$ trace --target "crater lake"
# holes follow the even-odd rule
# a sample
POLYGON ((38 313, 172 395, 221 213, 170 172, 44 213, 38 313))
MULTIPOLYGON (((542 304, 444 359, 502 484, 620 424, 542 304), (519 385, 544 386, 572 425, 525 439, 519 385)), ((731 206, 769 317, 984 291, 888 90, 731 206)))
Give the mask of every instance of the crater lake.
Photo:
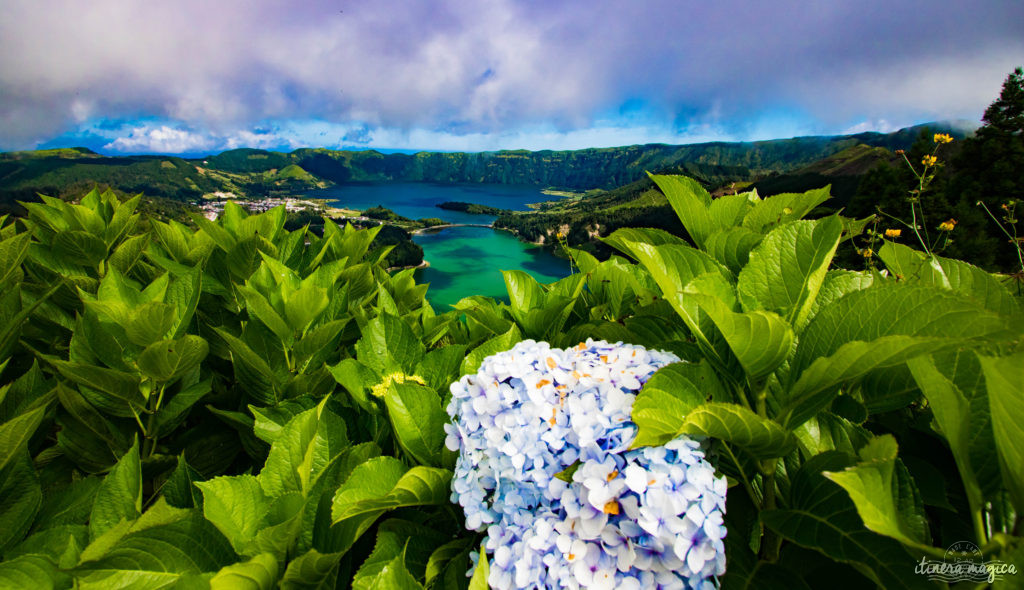
MULTIPOLYGON (((431 284, 426 296, 439 311, 469 295, 482 295, 508 301, 502 270, 524 270, 542 283, 550 283, 570 274, 568 260, 558 258, 541 248, 521 241, 508 232, 484 227, 448 227, 414 234, 413 241, 422 247, 430 268, 416 269, 417 282, 431 284)), ((331 206, 362 210, 381 205, 409 219, 436 218, 455 224, 491 224, 497 217, 442 209, 436 205, 448 201, 458 201, 520 211, 530 210, 527 204, 553 200, 536 187, 515 185, 407 183, 369 183, 341 185, 308 193, 310 197, 330 200, 331 206)))

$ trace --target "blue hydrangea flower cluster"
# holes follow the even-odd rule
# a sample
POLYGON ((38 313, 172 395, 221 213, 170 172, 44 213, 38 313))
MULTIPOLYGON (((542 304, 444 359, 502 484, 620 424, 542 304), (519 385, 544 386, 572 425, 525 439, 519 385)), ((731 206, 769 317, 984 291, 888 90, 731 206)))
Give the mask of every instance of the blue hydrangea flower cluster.
POLYGON ((507 351, 486 358, 478 372, 452 384, 448 412, 456 421, 446 426, 448 448, 459 452, 451 500, 463 506, 467 529, 487 533, 486 550, 492 554, 488 583, 492 588, 701 589, 715 588, 714 577, 725 573, 724 526, 726 479, 716 476, 698 442, 682 436, 661 447, 629 449, 637 432, 630 413, 637 392, 656 370, 679 359, 671 354, 626 344, 590 340, 568 350, 552 349, 547 343, 526 340, 507 351), (575 465, 570 482, 555 476, 575 465))

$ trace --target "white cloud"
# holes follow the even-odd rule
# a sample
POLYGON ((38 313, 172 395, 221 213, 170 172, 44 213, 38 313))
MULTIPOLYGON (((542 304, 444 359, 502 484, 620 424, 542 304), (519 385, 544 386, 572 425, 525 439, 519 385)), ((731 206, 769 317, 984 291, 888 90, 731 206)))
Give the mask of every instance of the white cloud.
POLYGON ((107 149, 120 152, 139 153, 186 153, 206 150, 216 146, 216 141, 208 136, 165 125, 158 126, 141 126, 131 129, 127 135, 116 139, 103 147, 107 149))
POLYGON ((322 120, 351 130, 365 124, 378 144, 385 136, 442 137, 455 144, 478 135, 585 136, 588 128, 646 128, 659 137, 708 124, 744 139, 763 133, 836 132, 859 122, 885 119, 898 126, 928 118, 977 118, 995 96, 1000 82, 1024 53, 1024 3, 990 2, 983 11, 964 3, 930 4, 928 10, 883 0, 817 4, 811 9, 782 0, 681 3, 676 0, 569 0, 553 3, 518 0, 411 0, 399 3, 362 0, 307 0, 299 4, 269 0, 180 0, 160 3, 117 0, 6 2, 0 25, 0 149, 29 146, 95 120, 167 120, 217 141, 266 142, 269 137, 239 135, 266 122, 322 120), (621 120, 616 114, 634 100, 647 119, 638 125, 621 120), (777 112, 799 113, 784 126, 777 112))

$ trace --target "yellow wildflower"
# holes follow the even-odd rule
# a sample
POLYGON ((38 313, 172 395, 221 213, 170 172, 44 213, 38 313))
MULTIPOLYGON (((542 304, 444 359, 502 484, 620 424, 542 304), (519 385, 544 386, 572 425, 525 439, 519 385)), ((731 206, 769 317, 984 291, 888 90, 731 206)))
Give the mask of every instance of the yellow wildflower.
POLYGON ((426 385, 426 382, 420 377, 415 375, 411 376, 401 373, 393 373, 384 377, 381 382, 374 386, 371 391, 372 395, 382 399, 385 395, 392 383, 417 383, 421 385, 426 385))
POLYGON ((884 233, 885 237, 890 238, 896 238, 900 237, 901 233, 901 229, 886 229, 884 233))
POLYGON ((947 134, 940 133, 934 135, 933 140, 936 143, 943 144, 952 142, 953 138, 947 134))
POLYGON ((936 165, 937 161, 937 157, 933 155, 926 155, 922 160, 922 164, 926 166, 932 166, 936 165))
POLYGON ((860 251, 860 254, 865 258, 871 258, 874 254, 873 250, 869 248, 865 248, 860 251))
POLYGON ((952 231, 957 223, 955 219, 951 218, 946 221, 941 223, 938 227, 939 230, 944 231, 952 231))

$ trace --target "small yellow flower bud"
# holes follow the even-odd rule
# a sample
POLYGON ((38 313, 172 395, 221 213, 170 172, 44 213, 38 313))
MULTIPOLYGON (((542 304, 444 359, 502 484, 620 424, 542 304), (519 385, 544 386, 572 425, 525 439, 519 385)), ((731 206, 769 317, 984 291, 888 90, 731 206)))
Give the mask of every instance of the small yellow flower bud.
POLYGON ((884 233, 885 237, 890 238, 896 238, 900 237, 901 233, 901 229, 886 229, 884 233))
POLYGON ((426 385, 426 382, 421 377, 414 375, 410 376, 402 373, 392 373, 384 377, 380 383, 372 387, 371 394, 376 397, 383 398, 392 383, 417 383, 421 385, 426 385))
POLYGON ((946 221, 941 223, 937 228, 941 231, 952 231, 957 223, 955 219, 951 218, 946 221))
POLYGON ((869 248, 865 248, 860 251, 860 254, 865 258, 871 258, 874 254, 873 250, 869 248))
POLYGON ((922 164, 926 166, 934 166, 937 162, 937 157, 932 155, 926 155, 922 160, 922 164))
POLYGON ((933 140, 936 143, 943 144, 952 142, 953 138, 949 135, 940 133, 934 135, 933 140))

